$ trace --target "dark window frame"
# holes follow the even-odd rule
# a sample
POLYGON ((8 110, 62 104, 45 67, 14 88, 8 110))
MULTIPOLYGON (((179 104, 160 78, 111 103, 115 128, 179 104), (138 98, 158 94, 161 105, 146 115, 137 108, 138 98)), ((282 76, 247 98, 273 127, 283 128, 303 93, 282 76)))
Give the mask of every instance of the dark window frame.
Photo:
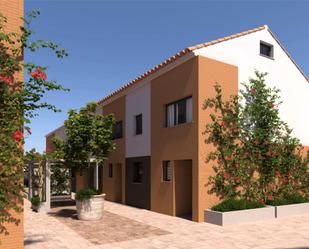
POLYGON ((135 118, 135 135, 139 135, 143 134, 143 116, 141 112, 140 114, 136 115, 135 118), (139 119, 140 117, 140 121, 139 119))
MULTIPOLYGON (((187 123, 189 123, 187 119, 187 114, 185 110, 185 121, 180 123, 176 120, 178 119, 177 114, 177 104, 181 103, 181 102, 185 101, 186 105, 187 104, 187 100, 191 98, 192 100, 192 95, 187 97, 186 97, 173 102, 169 103, 165 105, 165 122, 164 126, 167 127, 171 127, 187 123), (172 126, 168 126, 168 107, 170 106, 173 105, 174 107, 174 116, 173 121, 174 121, 172 126)), ((193 113, 193 110, 192 111, 193 113)))
POLYGON ((144 175, 143 163, 141 162, 133 162, 132 173, 132 182, 135 184, 142 184, 143 182, 143 173, 144 175))
POLYGON ((261 39, 260 44, 260 56, 262 56, 270 59, 274 59, 274 45, 271 44, 263 41, 261 39), (269 50, 269 54, 267 53, 263 53, 262 49, 263 45, 266 49, 266 46, 269 50))
POLYGON ((171 182, 172 180, 172 176, 171 161, 167 160, 166 160, 162 162, 162 178, 163 182, 171 182))
POLYGON ((118 121, 114 124, 113 129, 113 139, 118 139, 123 138, 123 121, 118 121), (119 129, 121 129, 120 132, 117 132, 117 126, 118 124, 121 128, 119 129))
POLYGON ((108 174, 109 178, 113 178, 113 164, 110 163, 108 166, 108 174))

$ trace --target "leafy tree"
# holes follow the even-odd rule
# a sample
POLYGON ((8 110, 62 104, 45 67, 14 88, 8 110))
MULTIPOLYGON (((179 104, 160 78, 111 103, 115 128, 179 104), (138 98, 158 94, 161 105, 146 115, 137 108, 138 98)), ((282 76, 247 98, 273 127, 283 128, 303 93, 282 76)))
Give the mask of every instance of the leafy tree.
POLYGON ((207 134, 206 143, 213 144, 216 149, 208 154, 207 162, 213 161, 215 174, 208 179, 211 186, 210 193, 215 193, 222 198, 243 198, 249 200, 258 200, 263 203, 270 201, 275 197, 281 197, 288 194, 295 194, 308 195, 308 157, 304 158, 302 154, 302 147, 299 141, 291 135, 292 130, 288 128, 287 124, 280 119, 278 107, 281 103, 278 89, 267 87, 265 80, 266 73, 256 72, 255 78, 250 78, 248 82, 243 84, 243 88, 238 96, 232 96, 226 102, 222 98, 222 91, 219 85, 215 85, 216 97, 205 100, 204 108, 210 108, 215 111, 211 114, 211 122, 206 125, 205 135, 207 134))
POLYGON ((68 118, 65 122, 66 139, 62 140, 56 136, 54 140, 56 148, 56 153, 58 153, 59 157, 63 159, 63 164, 67 167, 73 170, 78 170, 82 171, 90 167, 90 161, 93 159, 97 161, 100 166, 107 158, 110 152, 114 149, 113 136, 113 130, 114 120, 113 115, 96 115, 95 111, 97 107, 97 103, 89 103, 85 108, 81 108, 79 112, 70 109, 68 118))
POLYGON ((0 233, 9 234, 4 223, 14 223, 17 225, 20 221, 13 213, 12 211, 18 212, 22 211, 23 193, 23 159, 24 129, 28 134, 32 134, 29 128, 30 119, 37 115, 37 110, 44 108, 54 111, 60 111, 54 106, 41 100, 47 92, 54 90, 67 90, 53 80, 47 79, 46 73, 47 67, 36 65, 23 60, 24 51, 28 49, 29 51, 34 52, 41 48, 50 49, 55 52, 58 58, 63 58, 68 54, 56 44, 51 42, 46 42, 42 40, 31 40, 31 36, 33 32, 30 28, 31 21, 39 15, 39 11, 32 11, 25 16, 24 22, 24 26, 20 28, 20 32, 7 32, 5 28, 7 20, 4 16, 0 14, 0 146, 1 150, 0 155, 0 233), (27 76, 25 80, 20 77, 25 69, 27 76))

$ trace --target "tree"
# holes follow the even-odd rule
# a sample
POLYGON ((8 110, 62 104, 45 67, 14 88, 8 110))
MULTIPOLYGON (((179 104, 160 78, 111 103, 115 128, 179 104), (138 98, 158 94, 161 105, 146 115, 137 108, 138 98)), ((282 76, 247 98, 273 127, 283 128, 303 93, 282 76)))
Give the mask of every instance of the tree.
POLYGON ((279 115, 279 107, 281 103, 278 89, 267 87, 265 80, 266 73, 255 72, 255 78, 250 78, 248 82, 243 84, 243 88, 238 96, 232 96, 226 101, 222 101, 222 91, 219 85, 214 86, 217 94, 215 98, 210 98, 205 101, 204 108, 210 108, 215 111, 211 116, 212 122, 206 125, 205 135, 207 134, 206 142, 214 145, 216 150, 208 154, 207 162, 213 161, 215 174, 208 179, 211 186, 210 193, 215 193, 222 198, 243 198, 249 200, 258 200, 263 203, 288 194, 308 195, 308 158, 302 157, 302 146, 298 140, 291 135, 292 131, 286 123, 282 121, 279 115))
POLYGON ((47 79, 46 73, 47 67, 37 65, 23 61, 24 50, 28 50, 34 52, 41 48, 45 48, 50 49, 55 52, 58 58, 63 58, 68 54, 55 43, 38 40, 31 40, 31 36, 33 32, 30 28, 31 21, 39 15, 39 11, 32 11, 26 15, 23 26, 18 33, 5 31, 6 18, 0 14, 0 128, 0 146, 1 150, 0 155, 0 233, 9 234, 4 224, 8 222, 17 224, 21 221, 13 215, 11 211, 22 212, 23 192, 23 159, 24 129, 28 134, 32 134, 29 128, 30 119, 37 115, 36 110, 44 108, 54 111, 59 111, 56 107, 48 103, 42 101, 42 99, 47 92, 54 90, 67 90, 52 80, 47 79), (25 68, 27 75, 26 80, 22 80, 20 76, 25 68))
POLYGON ((96 115, 95 111, 97 107, 97 103, 89 103, 85 108, 81 108, 79 112, 70 109, 68 118, 65 122, 66 139, 62 140, 56 136, 54 140, 56 148, 56 152, 63 161, 63 164, 67 167, 73 170, 78 170, 82 171, 89 168, 91 160, 95 160, 100 166, 106 160, 110 152, 114 149, 113 136, 113 130, 114 120, 113 115, 96 115))

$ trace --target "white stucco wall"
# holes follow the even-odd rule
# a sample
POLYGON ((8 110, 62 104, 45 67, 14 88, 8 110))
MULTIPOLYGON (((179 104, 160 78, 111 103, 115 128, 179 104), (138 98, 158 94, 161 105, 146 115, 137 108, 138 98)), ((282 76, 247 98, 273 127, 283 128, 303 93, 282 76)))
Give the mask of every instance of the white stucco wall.
POLYGON ((125 139, 126 153, 126 157, 131 157, 150 156, 150 111, 150 97, 151 99, 150 90, 150 84, 148 83, 143 85, 139 88, 131 92, 126 95, 126 102, 125 127, 125 139), (139 135, 135 135, 135 116, 142 113, 142 122, 143 132, 139 135))
POLYGON ((239 87, 241 87, 241 82, 248 81, 248 78, 254 76, 254 70, 256 69, 262 72, 268 72, 267 82, 270 86, 274 86, 281 90, 280 95, 283 103, 280 107, 280 114, 284 121, 288 123, 293 130, 294 135, 299 138, 304 145, 309 145, 309 117, 308 113, 309 101, 309 83, 293 63, 268 30, 262 30, 257 32, 211 46, 194 51, 196 55, 200 55, 238 66, 239 74, 239 87), (274 60, 260 56, 260 40, 274 45, 274 60))

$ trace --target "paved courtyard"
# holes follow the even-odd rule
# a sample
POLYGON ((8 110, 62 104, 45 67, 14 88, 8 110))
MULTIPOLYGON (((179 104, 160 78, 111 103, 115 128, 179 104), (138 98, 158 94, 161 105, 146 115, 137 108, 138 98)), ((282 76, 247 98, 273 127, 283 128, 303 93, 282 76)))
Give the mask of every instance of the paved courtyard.
POLYGON ((25 249, 71 249, 75 248, 84 249, 119 249, 123 248, 134 249, 146 248, 153 249, 165 248, 172 249, 183 249, 187 248, 206 249, 220 248, 225 249, 244 249, 248 248, 261 249, 309 249, 309 215, 303 216, 297 216, 269 221, 259 222, 227 227, 223 228, 218 226, 204 223, 196 223, 184 219, 168 216, 145 210, 138 209, 110 202, 105 202, 105 211, 104 218, 100 221, 90 222, 78 221, 75 216, 74 207, 63 207, 53 208, 51 214, 47 214, 35 213, 31 211, 29 202, 25 200, 25 249))

